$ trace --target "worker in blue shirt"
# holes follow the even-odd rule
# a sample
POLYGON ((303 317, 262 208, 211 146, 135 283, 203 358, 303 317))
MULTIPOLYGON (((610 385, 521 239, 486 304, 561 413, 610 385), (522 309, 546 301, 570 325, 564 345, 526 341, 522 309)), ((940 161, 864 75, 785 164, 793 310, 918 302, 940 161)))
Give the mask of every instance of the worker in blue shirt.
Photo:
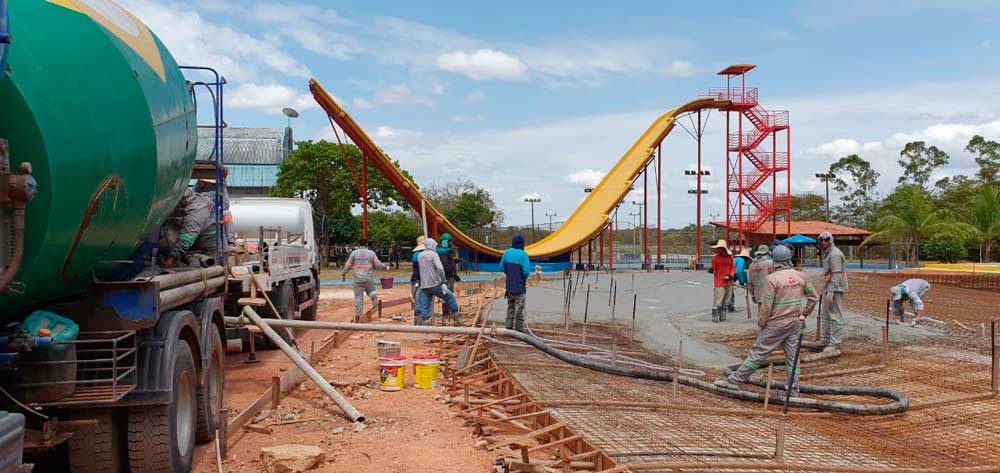
POLYGON ((506 295, 507 301, 506 328, 524 332, 524 313, 526 293, 526 282, 530 272, 530 264, 528 255, 524 250, 524 237, 519 234, 513 237, 511 247, 503 253, 500 263, 500 268, 506 275, 506 295))

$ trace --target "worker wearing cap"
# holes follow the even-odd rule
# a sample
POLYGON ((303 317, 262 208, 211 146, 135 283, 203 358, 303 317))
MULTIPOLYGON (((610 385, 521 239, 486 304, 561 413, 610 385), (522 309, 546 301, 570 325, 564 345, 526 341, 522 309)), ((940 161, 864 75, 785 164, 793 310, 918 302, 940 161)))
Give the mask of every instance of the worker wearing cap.
MULTIPOLYGON (((748 248, 743 247, 739 253, 734 257, 735 273, 735 282, 745 288, 747 287, 748 277, 747 269, 752 259, 748 248)), ((728 306, 728 312, 735 312, 735 286, 734 289, 730 291, 728 306)))
POLYGON ((451 234, 446 232, 441 237, 441 242, 436 251, 440 258, 445 271, 446 280, 445 283, 450 291, 455 294, 454 286, 456 281, 461 281, 458 274, 457 263, 458 258, 456 249, 450 243, 453 238, 451 234))
POLYGON ((442 326, 450 315, 457 326, 461 323, 458 316, 459 308, 456 297, 447 288, 445 284, 445 271, 440 258, 436 251, 437 243, 433 238, 426 238, 424 244, 426 249, 419 254, 418 263, 420 267, 421 287, 421 303, 420 312, 425 317, 425 321, 431 317, 432 297, 437 297, 443 301, 445 307, 441 322, 442 326))
POLYGON ((712 317, 712 322, 717 322, 724 321, 726 317, 726 307, 735 277, 735 264, 725 240, 719 240, 711 249, 715 255, 711 261, 709 273, 714 275, 713 282, 714 283, 712 317))
POLYGON ((752 374, 766 363, 770 354, 780 346, 785 354, 787 373, 792 396, 797 396, 796 382, 799 375, 799 368, 793 358, 798 348, 800 333, 804 325, 805 319, 812 311, 819 300, 819 295, 806 276, 792 267, 792 255, 789 249, 784 245, 773 248, 771 255, 776 270, 765 278, 758 318, 758 326, 760 330, 748 356, 736 371, 732 372, 727 378, 716 380, 713 384, 728 389, 738 389, 739 384, 747 382, 752 374))
POLYGON ((924 309, 924 298, 928 295, 931 285, 925 279, 913 278, 905 281, 900 284, 890 288, 891 308, 901 322, 905 322, 903 305, 908 299, 916 317, 910 325, 915 325, 916 319, 920 317, 924 309))
MULTIPOLYGON (((223 209, 222 223, 227 245, 232 246, 235 244, 235 233, 233 225, 233 218, 230 209, 230 200, 227 181, 228 173, 228 167, 222 167, 222 173, 223 179, 221 188, 222 192, 222 211, 223 209)), ((215 202, 216 179, 197 179, 194 191, 198 193, 208 193, 215 202)))
POLYGON ((749 286, 749 291, 754 303, 759 304, 760 302, 759 298, 763 293, 763 287, 766 277, 774 271, 774 264, 770 257, 771 250, 768 246, 762 244, 756 249, 755 254, 756 258, 748 270, 749 286))
POLYGON ((848 281, 845 266, 845 258, 843 253, 835 244, 832 234, 827 231, 821 232, 818 238, 822 253, 822 267, 824 284, 823 295, 824 299, 821 308, 821 341, 824 346, 824 351, 831 351, 839 349, 843 339, 843 332, 846 325, 846 320, 843 314, 843 294, 848 291, 848 281))
POLYGON ((376 269, 384 270, 385 266, 373 251, 367 248, 368 243, 367 239, 362 239, 358 248, 351 252, 342 270, 342 280, 346 280, 346 273, 353 269, 354 273, 354 284, 355 316, 357 320, 362 316, 364 296, 367 294, 375 308, 378 304, 377 293, 374 281, 374 273, 376 269))
POLYGON ((173 267, 184 261, 184 257, 191 253, 198 253, 214 256, 218 247, 216 237, 217 228, 214 213, 214 201, 207 195, 197 193, 188 188, 184 190, 181 198, 173 212, 162 229, 161 248, 163 257, 162 262, 163 267, 173 267))
POLYGON ((500 268, 505 274, 505 283, 507 303, 506 322, 506 328, 524 332, 524 315, 526 300, 527 283, 530 272, 530 258, 524 250, 525 241, 523 235, 517 234, 512 239, 511 247, 505 250, 500 260, 500 268))
POLYGON ((419 254, 425 250, 425 236, 419 236, 416 240, 416 245, 413 249, 411 279, 410 277, 411 287, 411 297, 413 301, 414 313, 414 325, 424 325, 427 319, 429 319, 429 314, 425 317, 420 310, 422 306, 421 297, 422 293, 420 290, 420 271, 418 261, 419 254))

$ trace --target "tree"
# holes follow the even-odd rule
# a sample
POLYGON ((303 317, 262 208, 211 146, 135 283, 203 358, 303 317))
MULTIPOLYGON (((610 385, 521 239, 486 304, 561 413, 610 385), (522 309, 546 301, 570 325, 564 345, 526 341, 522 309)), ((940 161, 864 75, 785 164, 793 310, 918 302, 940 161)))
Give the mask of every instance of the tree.
POLYGON ((836 162, 830 165, 829 172, 837 176, 833 181, 835 190, 844 194, 841 204, 835 210, 835 220, 859 228, 866 228, 877 219, 878 203, 878 194, 876 190, 880 174, 872 168, 870 163, 856 154, 852 154, 841 158, 836 162))
POLYGON ((422 228, 412 217, 401 211, 389 212, 369 212, 369 239, 374 246, 388 246, 397 247, 412 244, 418 236, 422 235, 422 228))
POLYGON ((824 196, 812 193, 798 194, 792 195, 791 200, 793 221, 826 221, 826 201, 824 196))
POLYGON ((947 263, 956 263, 968 254, 966 243, 963 239, 956 235, 945 233, 938 233, 928 240, 921 249, 922 254, 928 259, 935 260, 947 263))
POLYGON ((481 227, 502 225, 504 220, 504 214, 498 207, 489 192, 479 187, 469 180, 461 179, 441 184, 432 184, 424 189, 423 193, 434 206, 462 231, 466 231, 481 227))
MULTIPOLYGON (((345 236, 356 235, 349 224, 350 210, 362 201, 361 195, 344 155, 345 150, 350 158, 352 165, 360 180, 361 151, 355 145, 340 145, 322 140, 318 142, 308 141, 297 142, 297 148, 280 164, 276 183, 270 190, 270 195, 277 197, 295 197, 308 199, 313 208, 315 225, 321 234, 317 236, 324 258, 328 255, 326 248, 329 243, 345 243, 356 240, 357 236, 345 241, 345 236)), ((368 163, 367 171, 369 204, 372 208, 386 207, 405 204, 402 197, 372 164, 368 163)), ((403 175, 409 176, 404 170, 403 175)))
POLYGON ((935 195, 938 207, 947 208, 960 213, 966 211, 969 203, 979 186, 979 182, 964 175, 958 175, 942 178, 935 183, 936 190, 935 195))
POLYGON ((947 164, 949 160, 949 156, 935 146, 927 147, 924 141, 908 142, 900 153, 901 158, 897 162, 903 169, 903 175, 898 179, 898 184, 914 184, 926 189, 933 171, 947 164))
POLYGON ((977 232, 971 225, 957 221, 955 212, 948 209, 934 209, 930 194, 917 184, 907 184, 898 187, 894 193, 887 197, 880 211, 880 216, 873 226, 874 233, 862 242, 862 246, 878 243, 904 242, 907 254, 907 266, 916 268, 919 264, 918 257, 920 244, 924 240, 931 238, 940 233, 951 233, 967 240, 974 237, 977 232))
POLYGON ((986 140, 981 135, 974 135, 965 148, 965 150, 976 155, 975 161, 980 167, 976 177, 985 182, 995 184, 1000 183, 1000 143, 993 141, 986 140))
POLYGON ((981 237, 980 244, 980 262, 989 261, 991 257, 993 244, 1000 239, 1000 189, 995 185, 983 183, 976 191, 970 200, 968 206, 968 212, 971 218, 972 225, 978 230, 981 237))

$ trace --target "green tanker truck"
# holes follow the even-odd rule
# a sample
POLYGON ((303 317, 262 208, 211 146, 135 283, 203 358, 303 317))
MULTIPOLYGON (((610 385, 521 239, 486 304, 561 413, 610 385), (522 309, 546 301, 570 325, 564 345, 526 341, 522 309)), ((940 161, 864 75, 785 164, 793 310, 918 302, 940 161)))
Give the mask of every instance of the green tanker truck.
MULTIPOLYGON (((163 44, 138 18, 108 0, 0 0, 0 322, 0 410, 23 413, 34 435, 25 436, 25 454, 43 466, 63 452, 71 472, 190 471, 195 443, 212 440, 219 425, 223 391, 225 273, 221 266, 166 271, 155 266, 160 229, 177 204, 196 170, 218 176, 219 162, 196 163, 197 130, 194 88, 163 44)), ((204 85, 220 88, 225 80, 210 74, 204 85)))

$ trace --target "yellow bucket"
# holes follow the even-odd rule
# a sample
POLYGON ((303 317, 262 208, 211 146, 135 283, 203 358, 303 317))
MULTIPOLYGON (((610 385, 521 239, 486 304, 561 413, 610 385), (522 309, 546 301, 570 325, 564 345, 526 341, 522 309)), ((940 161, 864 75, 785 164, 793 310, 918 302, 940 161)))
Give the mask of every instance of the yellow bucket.
POLYGON ((404 388, 406 357, 402 356, 379 357, 380 389, 384 391, 398 391, 404 388))
POLYGON ((413 355, 414 375, 414 384, 417 389, 428 389, 438 387, 438 381, 439 365, 440 361, 438 355, 413 355))

